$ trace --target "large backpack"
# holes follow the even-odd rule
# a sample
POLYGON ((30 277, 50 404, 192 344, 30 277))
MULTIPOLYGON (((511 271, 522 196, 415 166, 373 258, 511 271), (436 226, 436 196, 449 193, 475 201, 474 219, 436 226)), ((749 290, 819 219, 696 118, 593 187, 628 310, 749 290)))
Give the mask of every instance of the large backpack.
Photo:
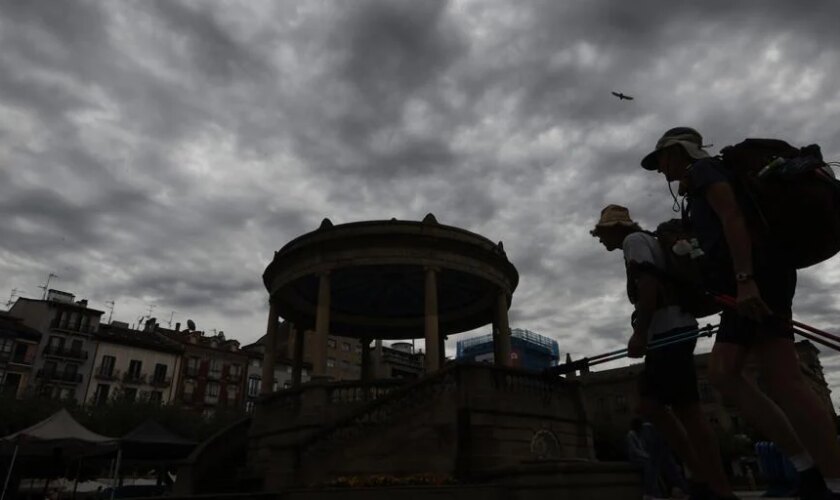
POLYGON ((780 252, 786 260, 800 269, 825 261, 840 251, 840 183, 834 177, 832 170, 823 160, 819 145, 796 148, 784 141, 773 139, 747 139, 741 143, 721 149, 721 157, 726 167, 736 174, 741 188, 752 206, 744 212, 753 241, 757 247, 769 246, 780 252))
POLYGON ((665 257, 666 265, 666 272, 662 277, 671 287, 678 303, 682 309, 695 317, 700 318, 721 312, 722 308, 706 291, 703 278, 705 270, 705 259, 696 237, 685 222, 681 219, 671 219, 660 224, 657 228, 655 234, 665 257))
MULTIPOLYGON (((650 263, 646 263, 628 268, 628 279, 637 272, 649 272, 658 278, 662 286, 658 296, 659 305, 678 305, 682 310, 696 318, 700 318, 719 313, 722 309, 705 290, 703 281, 704 265, 703 253, 695 236, 681 219, 673 219, 660 224, 653 235, 665 256, 665 271, 650 263)), ((637 293, 633 278, 628 280, 628 298, 635 304, 637 293)))

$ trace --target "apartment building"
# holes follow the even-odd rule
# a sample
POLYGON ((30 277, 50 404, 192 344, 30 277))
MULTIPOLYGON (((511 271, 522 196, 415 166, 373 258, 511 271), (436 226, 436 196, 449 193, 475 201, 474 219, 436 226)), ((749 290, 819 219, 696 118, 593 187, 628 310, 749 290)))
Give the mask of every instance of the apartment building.
POLYGON ((186 330, 180 331, 177 325, 175 330, 160 328, 156 330, 171 340, 178 342, 184 348, 183 359, 178 374, 178 384, 175 397, 180 405, 192 408, 205 414, 211 414, 218 408, 245 408, 245 376, 249 359, 248 354, 240 350, 238 341, 225 338, 223 332, 210 336, 201 331, 186 330))
POLYGON ((184 347, 180 344, 157 332, 157 323, 152 319, 146 322, 144 330, 136 330, 129 328, 128 324, 116 321, 106 325, 100 325, 99 331, 94 333, 95 345, 93 372, 89 379, 85 400, 90 404, 102 404, 111 399, 118 398, 129 401, 146 401, 162 404, 174 402, 184 347))
POLYGON ((35 375, 30 388, 40 395, 58 399, 73 399, 82 403, 92 369, 94 343, 93 334, 98 331, 100 318, 103 312, 88 307, 87 300, 75 301, 75 295, 66 292, 50 289, 43 300, 19 298, 9 310, 9 314, 20 319, 22 324, 35 330, 41 334, 33 367, 35 375))
POLYGON ((41 338, 40 332, 23 324, 21 320, 4 312, 0 312, 0 391, 4 396, 21 397, 30 383, 33 367, 41 338))

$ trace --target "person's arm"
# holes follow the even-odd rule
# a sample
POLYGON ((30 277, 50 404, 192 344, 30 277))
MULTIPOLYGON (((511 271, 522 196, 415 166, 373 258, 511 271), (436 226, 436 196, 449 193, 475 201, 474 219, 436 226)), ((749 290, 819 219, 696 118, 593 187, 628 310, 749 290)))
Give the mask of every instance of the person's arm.
POLYGON ((632 358, 638 358, 644 356, 646 349, 648 338, 648 332, 656 309, 659 284, 658 280, 648 272, 640 271, 637 275, 636 283, 637 291, 637 300, 635 304, 635 321, 633 327, 633 333, 628 342, 628 356, 632 358))
MULTIPOLYGON (((730 251, 734 273, 753 274, 752 250, 752 244, 743 213, 738 204, 730 184, 726 182, 717 182, 709 185, 705 192, 705 198, 720 220, 725 237, 730 251)), ((771 311, 761 298, 757 285, 753 279, 737 282, 737 306, 740 313, 752 319, 758 320, 771 311)))

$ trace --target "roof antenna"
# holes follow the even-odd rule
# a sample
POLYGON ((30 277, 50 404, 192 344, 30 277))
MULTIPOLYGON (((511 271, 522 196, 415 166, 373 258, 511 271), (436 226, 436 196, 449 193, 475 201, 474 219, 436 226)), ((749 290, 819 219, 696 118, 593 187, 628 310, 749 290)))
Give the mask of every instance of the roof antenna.
POLYGON ((46 300, 47 295, 47 291, 49 287, 49 284, 52 278, 58 278, 58 275, 54 274, 55 273, 50 272, 47 279, 45 284, 38 287, 39 288, 43 289, 43 293, 42 300, 46 300))
POLYGON ((106 301, 105 304, 109 306, 110 314, 109 312, 108 324, 110 324, 112 319, 113 313, 115 306, 115 301, 113 300, 109 300, 111 301, 106 301))
POLYGON ((170 317, 168 322, 168 326, 170 330, 172 326, 172 320, 173 322, 174 314, 177 312, 173 310, 174 311, 171 311, 170 317))
POLYGON ((24 291, 16 288, 13 288, 10 293, 10 297, 6 304, 7 309, 9 308, 14 301, 15 297, 19 297, 20 293, 18 292, 22 292, 24 291))

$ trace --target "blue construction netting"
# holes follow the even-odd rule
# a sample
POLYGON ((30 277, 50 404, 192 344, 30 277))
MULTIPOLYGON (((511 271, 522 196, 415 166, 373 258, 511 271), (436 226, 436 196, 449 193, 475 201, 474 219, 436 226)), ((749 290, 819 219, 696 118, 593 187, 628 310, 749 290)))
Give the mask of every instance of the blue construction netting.
MULTIPOLYGON (((511 330, 511 336, 524 341, 529 344, 543 348, 550 352, 555 363, 559 360, 559 344, 553 339, 526 329, 515 328, 511 330)), ((492 333, 490 333, 463 340, 457 342, 456 347, 457 358, 462 358, 467 350, 473 348, 487 344, 492 344, 492 333)))

